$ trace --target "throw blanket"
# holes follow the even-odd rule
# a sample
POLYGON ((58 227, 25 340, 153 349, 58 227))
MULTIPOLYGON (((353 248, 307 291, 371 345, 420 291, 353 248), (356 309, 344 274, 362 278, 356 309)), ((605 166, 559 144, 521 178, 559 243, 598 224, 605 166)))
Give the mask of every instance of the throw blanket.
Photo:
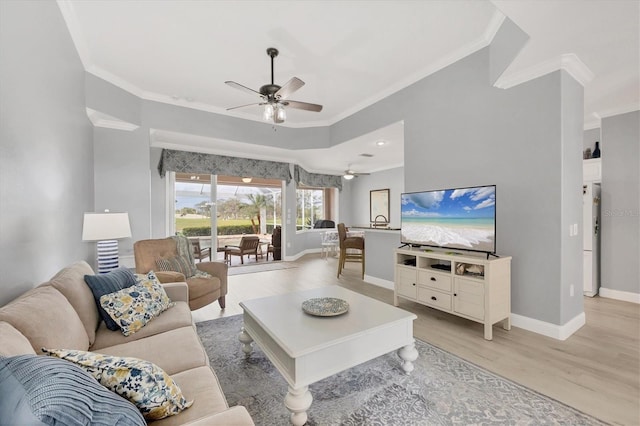
POLYGON ((187 237, 180 235, 170 237, 176 241, 178 255, 185 258, 189 260, 189 264, 193 266, 192 269, 192 275, 185 278, 190 278, 194 276, 200 278, 211 278, 212 276, 208 273, 200 270, 196 268, 191 243, 187 237))

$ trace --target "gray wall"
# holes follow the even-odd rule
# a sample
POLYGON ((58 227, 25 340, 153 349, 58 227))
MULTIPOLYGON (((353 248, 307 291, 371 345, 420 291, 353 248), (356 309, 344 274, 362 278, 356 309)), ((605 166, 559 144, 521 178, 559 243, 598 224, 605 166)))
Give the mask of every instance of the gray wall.
POLYGON ((609 289, 640 294, 640 221, 640 111, 628 113, 602 119, 602 139, 606 148, 602 154, 602 203, 601 207, 602 225, 601 256, 601 286, 609 289))
POLYGON ((561 275, 559 293, 561 304, 561 316, 560 323, 564 324, 584 311, 582 294, 583 284, 583 215, 582 180, 583 161, 582 156, 584 116, 583 109, 583 87, 566 72, 561 72, 561 79, 561 195, 561 230, 560 234, 561 254, 561 275), (579 225, 577 235, 570 235, 569 227, 575 224, 579 225))
MULTIPOLYGON (((569 84, 560 70, 508 90, 496 89, 489 84, 490 50, 484 49, 335 124, 332 128, 332 141, 337 143, 402 119, 405 125, 405 192, 436 188, 497 184, 497 244, 499 253, 512 256, 512 312, 554 324, 562 324, 566 318, 576 315, 577 301, 565 307, 561 296, 570 284, 580 280, 573 272, 569 283, 562 282, 562 263, 582 264, 581 248, 563 247, 564 231, 561 227, 565 221, 580 222, 581 201, 570 207, 562 202, 562 188, 582 179, 580 150, 582 133, 574 143, 567 139, 575 136, 575 119, 570 126, 574 131, 563 133, 561 111, 581 108, 581 97, 573 93, 574 87, 563 93, 563 84, 569 84), (563 149, 576 152, 577 159, 563 164, 563 149), (563 178, 575 173, 576 178, 563 184, 563 178)), ((580 292, 576 289, 574 298, 579 298, 580 292)))
POLYGON ((0 6, 0 268, 3 277, 0 283, 0 305, 48 279, 61 268, 77 260, 93 261, 94 244, 81 242, 83 212, 93 211, 93 161, 92 128, 85 112, 84 85, 84 70, 56 2, 33 2, 1 1, 0 6))
POLYGON ((401 167, 357 177, 347 183, 351 188, 351 196, 348 203, 351 213, 349 221, 345 222, 348 226, 359 225, 369 226, 370 221, 370 190, 390 189, 390 215, 389 219, 392 227, 399 227, 401 219, 400 216, 400 195, 404 190, 404 168, 401 167))
POLYGON ((120 256, 133 256, 133 242, 150 237, 151 233, 150 165, 150 152, 148 138, 149 132, 140 128, 134 131, 129 131, 101 128, 95 128, 94 133, 95 201, 95 211, 103 211, 107 209, 114 212, 120 212, 125 211, 129 213, 132 237, 119 241, 119 250, 120 256))

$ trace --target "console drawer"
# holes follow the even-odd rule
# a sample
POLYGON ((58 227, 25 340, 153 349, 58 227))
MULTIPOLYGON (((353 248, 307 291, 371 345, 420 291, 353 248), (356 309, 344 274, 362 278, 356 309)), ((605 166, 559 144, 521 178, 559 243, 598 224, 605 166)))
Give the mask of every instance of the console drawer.
POLYGON ((435 307, 442 310, 451 311, 451 295, 438 291, 428 288, 420 286, 418 289, 418 301, 427 305, 435 307))
POLYGON ((452 288, 452 277, 448 274, 444 274, 427 270, 418 270, 418 283, 422 285, 426 286, 443 291, 447 292, 451 292, 452 288))

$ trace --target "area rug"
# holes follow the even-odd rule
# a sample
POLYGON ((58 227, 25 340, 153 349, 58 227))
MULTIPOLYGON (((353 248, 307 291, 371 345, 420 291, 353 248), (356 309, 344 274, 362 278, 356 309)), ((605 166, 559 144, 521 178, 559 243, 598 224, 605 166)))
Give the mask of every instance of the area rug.
MULTIPOLYGON (((454 355, 424 342, 415 340, 419 356, 411 375, 405 375, 400 368, 399 359, 395 353, 388 354, 318 382, 309 387, 314 400, 308 412, 308 425, 482 425, 493 424, 516 425, 605 425, 598 420, 561 403, 485 370, 454 355)), ((245 405, 257 426, 289 425, 289 413, 282 402, 288 390, 286 382, 257 345, 247 359, 242 351, 238 336, 242 323, 242 315, 238 315, 197 323, 197 330, 230 405, 245 405)))
POLYGON ((257 263, 241 266, 233 266, 229 267, 228 272, 229 276, 233 275, 237 275, 260 272, 279 270, 295 268, 298 267, 288 262, 277 262, 279 261, 267 262, 266 261, 262 263, 257 263))

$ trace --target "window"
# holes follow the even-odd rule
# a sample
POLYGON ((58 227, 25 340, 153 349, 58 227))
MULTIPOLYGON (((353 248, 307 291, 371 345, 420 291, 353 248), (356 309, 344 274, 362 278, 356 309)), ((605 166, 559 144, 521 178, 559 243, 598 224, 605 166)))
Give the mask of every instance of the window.
POLYGON ((335 188, 314 188, 301 186, 296 189, 296 231, 313 229, 316 222, 320 220, 331 220, 335 217, 333 209, 336 204, 335 200, 337 199, 335 188))
POLYGON ((211 208, 213 203, 211 201, 211 176, 204 174, 192 174, 176 173, 175 184, 175 211, 174 215, 175 221, 174 227, 175 232, 189 236, 204 236, 211 235, 211 208))

